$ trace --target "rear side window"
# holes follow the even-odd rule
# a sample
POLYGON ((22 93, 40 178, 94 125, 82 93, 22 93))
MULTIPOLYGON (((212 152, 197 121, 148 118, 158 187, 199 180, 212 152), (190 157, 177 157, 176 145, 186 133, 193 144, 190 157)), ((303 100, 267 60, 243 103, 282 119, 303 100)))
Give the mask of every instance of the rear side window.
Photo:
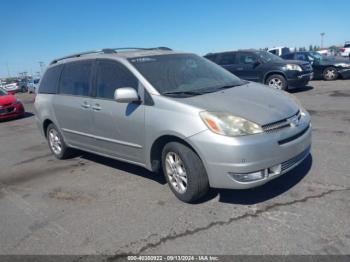
POLYGON ((79 96, 88 96, 89 94, 91 79, 92 61, 84 61, 82 62, 76 62, 65 64, 62 73, 60 81, 59 90, 59 94, 65 94, 79 96))
POLYGON ((257 62, 257 56, 255 54, 247 53, 241 53, 240 56, 239 60, 240 64, 255 64, 253 63, 257 62))
POLYGON ((224 53, 226 54, 221 54, 218 64, 223 65, 227 65, 236 64, 236 53, 224 53))
POLYGON ((59 77, 61 72, 62 66, 56 66, 48 69, 40 82, 40 86, 39 87, 38 92, 42 94, 56 94, 57 90, 59 77))
POLYGON ((138 81, 136 77, 125 67, 117 62, 109 61, 99 61, 97 65, 97 78, 96 97, 110 99, 114 99, 114 93, 115 89, 123 87, 131 87, 137 90, 138 88, 138 81))

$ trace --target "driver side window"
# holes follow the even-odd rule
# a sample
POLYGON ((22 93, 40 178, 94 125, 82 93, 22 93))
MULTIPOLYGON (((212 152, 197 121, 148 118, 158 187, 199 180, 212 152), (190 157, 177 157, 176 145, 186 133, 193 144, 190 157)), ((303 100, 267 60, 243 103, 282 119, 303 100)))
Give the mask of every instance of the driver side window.
POLYGON ((114 99, 114 93, 115 89, 123 87, 133 87, 137 92, 138 88, 138 81, 136 77, 124 66, 117 62, 111 61, 97 61, 97 67, 96 74, 97 72, 96 83, 96 97, 101 98, 110 99, 114 99))
POLYGON ((306 54, 296 54, 295 59, 298 60, 307 61, 307 59, 305 55, 306 54))

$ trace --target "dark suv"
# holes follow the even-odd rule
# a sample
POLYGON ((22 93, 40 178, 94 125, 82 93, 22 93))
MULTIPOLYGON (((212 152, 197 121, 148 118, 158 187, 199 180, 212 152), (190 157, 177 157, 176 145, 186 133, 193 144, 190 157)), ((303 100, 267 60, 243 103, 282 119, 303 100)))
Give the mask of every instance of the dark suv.
POLYGON ((247 50, 239 51, 216 53, 210 53, 204 56, 208 59, 220 65, 240 78, 251 81, 260 82, 275 88, 284 90, 291 89, 295 87, 301 87, 307 85, 313 76, 313 71, 311 65, 307 62, 292 60, 284 60, 277 56, 265 51, 247 50))
POLYGON ((323 56, 317 52, 307 51, 297 52, 287 54, 282 56, 282 58, 287 59, 295 59, 303 61, 306 61, 311 63, 314 71, 314 75, 316 79, 332 80, 336 80, 339 76, 344 79, 350 78, 350 62, 343 58, 331 57, 323 56))

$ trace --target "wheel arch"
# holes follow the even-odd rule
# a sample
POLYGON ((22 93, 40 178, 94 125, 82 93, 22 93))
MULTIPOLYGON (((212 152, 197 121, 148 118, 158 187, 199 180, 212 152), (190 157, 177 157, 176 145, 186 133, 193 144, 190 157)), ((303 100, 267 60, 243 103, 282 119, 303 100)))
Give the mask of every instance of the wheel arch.
POLYGON ((276 70, 272 71, 270 71, 266 73, 265 74, 263 80, 264 78, 264 83, 265 85, 268 78, 269 77, 272 75, 274 75, 274 74, 283 76, 286 80, 287 82, 287 78, 284 72, 276 70))
POLYGON ((54 124, 54 122, 50 119, 45 119, 43 122, 42 126, 42 130, 45 137, 47 137, 47 130, 48 126, 52 123, 54 124))
POLYGON ((189 147, 196 154, 197 154, 200 159, 201 159, 200 155, 197 152, 193 146, 187 141, 179 136, 175 135, 163 135, 159 137, 153 142, 149 152, 150 166, 152 171, 155 172, 159 171, 161 168, 161 163, 162 151, 165 145, 170 142, 177 142, 189 147))

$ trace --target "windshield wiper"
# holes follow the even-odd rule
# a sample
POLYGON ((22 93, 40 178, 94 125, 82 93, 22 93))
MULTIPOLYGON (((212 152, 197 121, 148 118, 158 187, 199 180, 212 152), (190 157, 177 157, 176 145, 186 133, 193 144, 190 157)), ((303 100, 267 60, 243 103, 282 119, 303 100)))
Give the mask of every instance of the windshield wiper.
POLYGON ((215 91, 226 89, 232 88, 237 86, 241 86, 249 83, 249 81, 244 81, 246 80, 242 81, 242 83, 236 84, 227 85, 221 86, 215 88, 215 91))
POLYGON ((166 95, 199 95, 204 94, 203 92, 191 91, 171 91, 167 92, 164 92, 161 94, 166 95))

